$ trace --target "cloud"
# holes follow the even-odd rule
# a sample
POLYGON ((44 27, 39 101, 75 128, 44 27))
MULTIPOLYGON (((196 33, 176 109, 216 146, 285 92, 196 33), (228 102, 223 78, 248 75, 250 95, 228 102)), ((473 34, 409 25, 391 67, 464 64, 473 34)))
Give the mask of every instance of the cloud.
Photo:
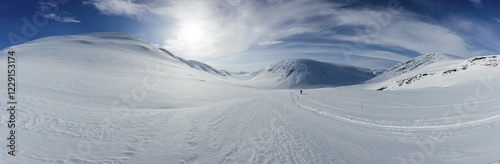
MULTIPOLYGON (((171 50, 175 53, 194 58, 225 56, 248 50, 256 46, 274 46, 278 44, 287 44, 289 38, 306 34, 322 41, 316 41, 312 44, 318 44, 322 42, 343 43, 349 49, 359 49, 354 53, 348 55, 365 55, 372 45, 389 49, 403 49, 422 54, 432 52, 440 52, 458 55, 468 55, 472 54, 462 36, 447 28, 419 20, 419 16, 408 11, 392 12, 386 8, 348 8, 341 4, 302 0, 265 2, 228 0, 204 1, 188 1, 172 3, 168 7, 160 8, 154 8, 155 13, 172 16, 178 26, 176 31, 168 31, 178 34, 171 38, 165 40, 164 47, 171 50), (186 29, 193 29, 192 26, 199 27, 201 32, 196 32, 182 31, 186 29)), ((342 48, 328 49, 331 54, 338 53, 342 48)), ((379 58, 387 58, 383 56, 379 58)))
MULTIPOLYGON (((401 7, 399 10, 382 5, 375 7, 361 3, 347 3, 307 0, 267 0, 255 1, 233 0, 211 0, 155 1, 109 0, 94 0, 85 2, 93 5, 103 13, 110 15, 122 15, 140 19, 148 14, 158 17, 152 24, 162 24, 166 26, 165 30, 152 32, 165 38, 161 46, 178 55, 192 59, 204 59, 236 58, 259 53, 276 58, 306 58, 310 57, 346 60, 371 59, 392 62, 405 60, 416 55, 432 52, 442 52, 466 57, 484 53, 480 51, 479 43, 486 45, 473 34, 464 32, 463 29, 475 29, 482 36, 487 36, 488 41, 496 39, 491 37, 495 33, 481 23, 470 23, 470 19, 459 17, 443 24, 430 21, 425 15, 415 13, 401 7), (256 51, 264 49, 268 51, 256 51)), ((483 2, 475 0, 475 4, 483 2)))
POLYGON ((401 49, 416 52, 423 54, 431 52, 440 52, 464 56, 473 54, 468 47, 469 46, 460 34, 446 27, 436 24, 428 23, 420 20, 420 16, 405 10, 392 13, 386 9, 385 10, 364 8, 356 10, 334 10, 337 24, 334 28, 340 31, 335 35, 327 38, 343 42, 343 49, 346 53, 355 55, 368 49, 369 50, 375 47, 381 47, 387 50, 396 50, 401 49))
MULTIPOLYGON (((398 47, 418 52, 421 54, 432 52, 440 52, 464 56, 472 54, 467 48, 466 44, 462 37, 445 28, 438 26, 421 22, 405 21, 395 22, 377 32, 379 33, 370 34, 360 37, 366 37, 365 44, 378 45, 388 47, 398 47)), ((365 35, 363 32, 357 35, 365 35)))
POLYGON ((500 31, 499 29, 500 25, 495 22, 495 18, 487 18, 469 17, 465 17, 457 15, 453 15, 448 17, 446 21, 445 26, 457 33, 463 38, 472 51, 478 51, 477 55, 486 55, 500 52, 500 37, 497 35, 500 31), (492 51, 492 53, 485 53, 479 51, 492 51))
POLYGON ((84 4, 91 5, 95 7, 97 9, 102 13, 106 15, 125 16, 141 19, 149 10, 147 6, 142 4, 139 4, 132 0, 87 0, 89 1, 84 1, 84 4))
POLYGON ((295 35, 320 32, 322 27, 315 24, 326 24, 323 22, 312 22, 308 19, 324 15, 317 10, 320 8, 326 9, 334 4, 316 2, 312 3, 308 1, 268 1, 270 2, 255 1, 221 0, 207 1, 186 0, 184 1, 155 5, 156 6, 166 6, 153 8, 154 13, 167 16, 172 18, 176 25, 174 31, 168 31, 175 33, 174 37, 165 40, 165 48, 170 49, 175 53, 182 54, 189 57, 201 57, 210 56, 214 57, 231 54, 238 52, 244 51, 254 46, 268 46, 280 43, 280 39, 295 35))
POLYGON ((493 20, 497 23, 495 24, 500 24, 500 19, 498 18, 493 18, 493 20))
POLYGON ((470 1, 473 5, 474 7, 481 8, 483 5, 481 0, 470 0, 470 1))
POLYGON ((268 46, 281 43, 284 41, 274 40, 272 41, 266 41, 258 43, 259 46, 268 46))
POLYGON ((80 23, 81 21, 73 17, 71 17, 71 14, 67 12, 63 12, 59 13, 53 11, 58 11, 59 9, 58 10, 59 7, 57 3, 51 3, 50 1, 44 2, 45 1, 40 1, 38 2, 40 10, 39 13, 45 18, 54 20, 59 22, 68 23, 80 23))

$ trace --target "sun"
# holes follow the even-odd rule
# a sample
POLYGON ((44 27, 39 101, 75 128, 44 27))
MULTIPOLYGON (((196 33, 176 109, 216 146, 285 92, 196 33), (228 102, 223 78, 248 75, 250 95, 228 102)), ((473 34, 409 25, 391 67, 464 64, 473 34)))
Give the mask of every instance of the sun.
POLYGON ((179 37, 180 38, 187 44, 198 44, 202 42, 205 36, 205 31, 201 26, 200 24, 190 23, 181 27, 179 37))
POLYGON ((195 57, 206 56, 213 54, 216 48, 215 48, 214 44, 216 44, 216 36, 214 36, 213 27, 209 22, 201 20, 202 21, 189 20, 191 21, 186 21, 180 22, 175 31, 175 38, 170 39, 166 41, 166 46, 171 50, 177 53, 181 54, 185 56, 195 57))

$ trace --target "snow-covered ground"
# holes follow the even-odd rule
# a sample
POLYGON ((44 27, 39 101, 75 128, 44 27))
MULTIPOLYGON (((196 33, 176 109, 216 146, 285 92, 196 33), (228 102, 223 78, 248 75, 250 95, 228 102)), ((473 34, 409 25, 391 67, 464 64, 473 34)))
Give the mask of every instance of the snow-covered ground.
MULTIPOLYGON (((418 89, 379 91, 370 88, 373 84, 303 90, 304 94, 300 95, 297 90, 281 90, 250 87, 240 79, 214 75, 212 70, 192 66, 147 43, 126 35, 110 33, 99 33, 76 36, 48 37, 1 51, 0 66, 5 67, 7 50, 15 50, 17 57, 18 108, 16 130, 16 157, 8 155, 6 146, 0 156, 0 163, 500 163, 500 122, 500 74, 491 74, 484 77, 479 71, 466 76, 477 80, 469 80, 445 87, 422 87, 418 89)), ((0 113, 2 117, 0 135, 7 138, 8 130, 5 126, 9 116, 5 110, 0 113)), ((6 91, 6 80, 0 80, 0 86, 6 91)), ((0 100, 1 106, 6 107, 6 97, 0 100)), ((7 77, 6 71, 0 71, 0 77, 7 77)), ((7 145, 7 140, 2 138, 0 144, 7 145)))

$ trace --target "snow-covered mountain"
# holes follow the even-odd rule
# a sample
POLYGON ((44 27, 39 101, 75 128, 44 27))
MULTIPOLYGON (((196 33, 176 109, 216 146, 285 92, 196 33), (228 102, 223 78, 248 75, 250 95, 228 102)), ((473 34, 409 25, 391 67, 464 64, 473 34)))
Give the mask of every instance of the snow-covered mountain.
MULTIPOLYGON (((422 65, 411 71, 402 73, 396 72, 400 74, 373 86, 377 86, 377 90, 409 89, 414 88, 437 87, 443 87, 462 83, 475 82, 489 78, 498 78, 500 74, 500 70, 497 66, 499 65, 499 56, 495 55, 490 56, 482 56, 474 57, 464 60, 465 59, 449 58, 444 58, 440 56, 439 64, 435 62, 432 64, 422 65)), ((405 68, 405 62, 396 66, 405 68)), ((414 68, 412 63, 409 68, 414 68)), ((395 73, 390 71, 387 74, 395 73)), ((420 56, 419 59, 423 59, 420 56)))
POLYGON ((254 76, 259 73, 257 72, 259 71, 253 72, 240 71, 238 71, 240 72, 231 72, 231 75, 247 76, 254 76))
POLYGON ((199 61, 193 60, 187 60, 182 58, 175 55, 169 51, 163 48, 158 48, 162 51, 174 58, 186 64, 192 68, 197 69, 202 71, 207 72, 214 75, 222 77, 230 77, 231 75, 232 74, 227 71, 223 70, 218 70, 214 68, 209 65, 199 61))
POLYGON ((238 71, 240 72, 232 72, 230 73, 232 77, 242 80, 248 80, 254 77, 258 74, 258 71, 250 72, 242 71, 238 71))
MULTIPOLYGON (((93 33, 89 34, 47 37, 8 48, 17 52, 20 64, 19 71, 25 73, 18 75, 25 88, 33 86, 55 90, 62 88, 71 93, 78 93, 83 96, 95 97, 97 93, 91 93, 98 90, 98 96, 103 101, 111 101, 104 97, 118 97, 122 94, 129 94, 131 88, 148 84, 154 84, 155 80, 169 85, 160 85, 155 89, 147 92, 153 97, 147 101, 160 102, 170 102, 168 107, 182 106, 188 105, 182 98, 193 97, 188 95, 181 96, 177 93, 188 92, 208 92, 213 89, 214 84, 224 83, 222 76, 214 75, 214 69, 201 63, 191 61, 187 62, 181 58, 169 55, 150 44, 135 37, 121 33, 93 33), (175 101, 166 99, 166 97, 175 97, 180 99, 175 101), (58 75, 53 77, 46 75, 54 73, 58 75)), ((135 106, 149 106, 154 103, 135 103, 135 106)), ((199 100, 206 96, 200 95, 199 100)), ((66 97, 72 97, 68 92, 66 97)))
POLYGON ((190 60, 185 64, 188 64, 190 67, 198 69, 212 74, 221 76, 225 77, 230 76, 232 75, 228 72, 223 70, 217 70, 212 67, 209 65, 202 62, 201 62, 194 60, 190 60))
POLYGON ((307 59, 295 59, 291 60, 284 60, 270 65, 263 69, 253 78, 250 81, 253 85, 272 88, 306 88, 330 86, 342 86, 360 84, 374 77, 375 75, 371 70, 357 67, 323 62, 307 59))
POLYGON ((367 82, 381 82, 389 79, 394 78, 403 74, 411 73, 412 72, 417 71, 423 68, 427 68, 432 65, 438 65, 443 62, 453 60, 457 60, 462 59, 456 56, 440 53, 431 53, 423 55, 417 57, 400 63, 388 69, 381 74, 370 80, 367 82))

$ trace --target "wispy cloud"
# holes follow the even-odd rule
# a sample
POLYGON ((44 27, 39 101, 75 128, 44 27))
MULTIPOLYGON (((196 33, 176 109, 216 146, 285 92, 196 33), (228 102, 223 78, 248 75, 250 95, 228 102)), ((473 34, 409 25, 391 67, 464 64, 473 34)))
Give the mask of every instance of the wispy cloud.
MULTIPOLYGON (((442 27, 421 22, 411 21, 397 21, 388 26, 381 28, 372 33, 364 33, 362 28, 356 35, 339 36, 337 39, 349 42, 353 44, 360 44, 381 46, 386 48, 397 47, 418 52, 421 54, 432 52, 440 52, 464 56, 471 55, 472 52, 468 49, 466 44, 462 37, 458 36, 452 31, 442 27)), ((352 46, 356 48, 361 46, 352 46)))
POLYGON ((494 18, 492 19, 496 21, 496 24, 500 24, 500 18, 494 18))
MULTIPOLYGON (((441 52, 459 55, 466 55, 471 54, 463 38, 449 29, 436 25, 420 21, 416 15, 406 11, 390 14, 389 9, 345 8, 343 4, 305 1, 301 0, 291 1, 255 2, 227 1, 199 1, 175 3, 166 8, 157 8, 155 12, 173 16, 177 22, 179 31, 193 26, 202 27, 203 40, 188 40, 194 36, 181 34, 166 40, 165 48, 171 48, 175 52, 185 54, 189 56, 209 56, 229 54, 246 50, 256 45, 273 45, 268 41, 281 40, 280 44, 286 44, 285 38, 303 34, 315 35, 319 38, 348 42, 352 47, 359 43, 387 47, 397 47, 420 53, 441 52)), ((364 55, 357 53, 353 55, 364 55)))
POLYGON ((470 2, 475 6, 473 7, 481 8, 483 5, 481 0, 470 0, 470 2))
MULTIPOLYGON (((484 53, 477 50, 476 39, 452 26, 423 21, 422 16, 404 9, 395 12, 389 8, 364 6, 360 3, 348 3, 302 0, 276 0, 258 1, 224 0, 144 1, 138 2, 131 0, 93 0, 85 2, 93 5, 103 13, 110 15, 121 15, 138 18, 147 14, 153 14, 160 17, 166 26, 169 26, 168 30, 155 32, 165 37, 163 47, 185 57, 194 59, 228 57, 228 56, 254 54, 242 52, 263 48, 281 47, 288 50, 271 51, 265 53, 273 53, 277 56, 297 57, 297 54, 316 56, 320 54, 334 56, 341 58, 357 57, 394 61, 406 59, 412 55, 433 52, 440 52, 463 56, 469 56, 484 53), (359 5, 352 8, 352 4, 359 5), (349 54, 346 56, 346 49, 349 54)), ((491 34, 483 24, 472 25, 465 19, 449 20, 463 28, 471 27, 482 30, 481 35, 491 34)), ((481 0, 470 0, 475 4, 482 4, 481 0)))
POLYGON ((54 10, 57 8, 59 8, 58 4, 56 4, 55 0, 54 2, 48 1, 40 1, 38 2, 40 10, 41 11, 39 11, 42 16, 48 19, 51 19, 59 22, 68 23, 80 23, 81 21, 76 19, 75 17, 72 17, 70 13, 66 12, 62 12, 58 13, 53 11, 57 11, 60 9, 54 10))
POLYGON ((166 39, 164 46, 175 52, 179 53, 192 57, 217 56, 230 54, 246 50, 253 46, 267 46, 280 43, 280 39, 295 35, 319 32, 323 27, 316 25, 320 22, 312 22, 308 19, 324 15, 317 10, 323 8, 334 7, 334 4, 324 3, 312 3, 304 1, 273 1, 269 2, 228 0, 204 1, 187 0, 185 1, 165 4, 154 5, 166 7, 154 8, 154 12, 174 19, 176 31, 169 31, 177 34, 172 38, 166 39), (202 39, 192 39, 194 38, 204 38, 202 39))
POLYGON ((94 6, 96 8, 102 13, 106 15, 128 16, 129 17, 141 19, 149 10, 147 6, 142 4, 137 3, 133 0, 90 0, 82 2, 85 4, 94 6))
POLYGON ((284 42, 282 41, 275 40, 271 41, 264 41, 257 44, 260 46, 268 46, 278 44, 284 42))
POLYGON ((443 25, 452 30, 463 38, 467 45, 470 50, 476 52, 472 55, 480 55, 497 54, 500 50, 500 36, 496 35, 500 32, 499 28, 500 24, 496 24, 493 18, 486 17, 486 18, 469 17, 465 17, 457 15, 450 15, 447 19, 443 21, 443 25))

